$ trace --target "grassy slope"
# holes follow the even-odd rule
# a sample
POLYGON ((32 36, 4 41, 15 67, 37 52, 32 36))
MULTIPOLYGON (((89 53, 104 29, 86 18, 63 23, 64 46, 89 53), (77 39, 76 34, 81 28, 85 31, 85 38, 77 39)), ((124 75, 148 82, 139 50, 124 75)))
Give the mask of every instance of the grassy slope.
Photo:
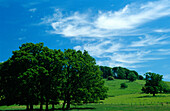
MULTIPOLYGON (((156 97, 152 97, 152 95, 150 94, 142 94, 141 91, 142 86, 146 83, 144 82, 146 81, 138 80, 134 82, 128 82, 128 80, 119 80, 109 81, 105 80, 105 85, 109 88, 108 95, 109 97, 102 102, 105 104, 90 104, 79 106, 70 106, 74 109, 71 110, 80 110, 82 109, 83 111, 88 110, 94 110, 101 111, 105 110, 110 111, 141 111, 145 110, 150 111, 168 111, 170 108, 170 94, 157 94, 156 97), (125 82, 128 86, 129 87, 125 89, 121 89, 120 87, 121 82, 122 83, 125 82)), ((27 107, 23 106, 14 105, 10 106, 0 106, 0 110, 23 110, 27 107)), ((61 105, 57 105, 56 108, 61 108, 61 105)), ((39 106, 34 106, 34 108, 39 108, 39 106)), ((169 86, 170 86, 170 82, 167 82, 169 86)), ((51 104, 49 107, 51 108, 51 104)), ((45 109, 45 106, 44 107, 45 109)))
MULTIPOLYGON (((141 80, 138 80, 134 82, 130 82, 127 80, 119 80, 109 81, 105 80, 105 85, 109 88, 108 95, 109 97, 103 101, 106 104, 140 104, 159 104, 166 103, 170 104, 170 94, 157 94, 156 97, 153 97, 152 94, 142 94, 141 89, 143 85, 144 87, 145 81, 141 80), (129 87, 125 89, 121 89, 120 86, 121 83, 126 83, 128 86, 129 87)), ((170 86, 169 82, 167 82, 169 86, 170 86)))
POLYGON ((130 82, 127 80, 120 80, 116 79, 118 80, 110 81, 105 80, 105 87, 106 85, 109 89, 108 94, 109 97, 119 96, 117 95, 122 95, 131 94, 140 93, 141 91, 142 86, 144 86, 145 82, 146 81, 138 80, 134 82, 130 82), (121 83, 126 83, 128 86, 129 87, 125 89, 121 89, 120 86, 121 83))

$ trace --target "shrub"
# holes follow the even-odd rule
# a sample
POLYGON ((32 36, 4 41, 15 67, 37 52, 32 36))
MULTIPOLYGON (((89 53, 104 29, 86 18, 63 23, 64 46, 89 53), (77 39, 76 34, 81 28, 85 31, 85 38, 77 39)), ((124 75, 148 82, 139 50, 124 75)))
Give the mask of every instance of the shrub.
POLYGON ((129 72, 128 79, 131 83, 132 82, 136 80, 137 78, 137 77, 132 71, 130 74, 129 72))
POLYGON ((140 74, 138 79, 140 80, 144 80, 144 77, 141 75, 140 74))
POLYGON ((129 86, 125 83, 121 83, 121 88, 127 88, 129 86))
POLYGON ((109 80, 114 80, 114 77, 113 76, 109 76, 108 79, 109 80))

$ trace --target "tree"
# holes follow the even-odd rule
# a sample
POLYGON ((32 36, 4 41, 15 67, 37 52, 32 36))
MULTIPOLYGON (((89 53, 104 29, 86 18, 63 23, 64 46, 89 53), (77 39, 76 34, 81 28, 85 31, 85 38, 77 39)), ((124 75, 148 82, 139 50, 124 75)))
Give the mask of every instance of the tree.
POLYGON ((164 76, 154 73, 148 72, 144 75, 146 75, 146 83, 144 87, 143 86, 142 90, 144 93, 148 93, 153 94, 154 97, 155 95, 156 94, 161 91, 162 87, 161 82, 162 84, 162 77, 164 76))
POLYGON ((104 73, 102 74, 103 78, 108 78, 109 76, 113 76, 113 73, 112 68, 105 66, 100 66, 100 70, 104 73))
POLYGON ((136 71, 127 69, 128 68, 118 67, 113 67, 112 71, 113 69, 113 74, 115 78, 122 79, 129 79, 129 73, 131 77, 132 72, 134 76, 136 78, 137 77, 138 79, 138 73, 136 71), (134 74, 135 74, 136 75, 134 75, 134 74))
POLYGON ((133 73, 135 72, 130 72, 128 75, 128 80, 132 82, 136 80, 137 78, 137 76, 133 73))
POLYGON ((123 88, 123 89, 128 87, 129 86, 125 83, 121 83, 121 88, 123 88))
POLYGON ((64 51, 65 64, 64 67, 65 76, 63 79, 63 84, 62 88, 64 104, 63 102, 63 110, 65 107, 66 102, 67 104, 66 109, 70 109, 70 104, 74 103, 82 103, 95 102, 106 97, 106 93, 107 89, 104 86, 104 82, 102 79, 101 74, 102 74, 99 68, 96 64, 95 59, 90 56, 86 50, 83 54, 81 51, 77 51, 69 49, 64 51))
POLYGON ((140 80, 144 80, 144 77, 141 75, 139 75, 138 78, 140 80))
POLYGON ((32 43, 27 43, 18 48, 20 49, 19 50, 13 51, 13 54, 11 58, 5 62, 4 62, 0 71, 1 73, 3 90, 2 92, 5 97, 4 103, 9 105, 12 104, 23 104, 27 105, 28 110, 29 109, 29 105, 31 110, 33 109, 33 104, 38 104, 40 101, 40 108, 42 111, 42 106, 46 101, 46 108, 48 111, 48 103, 52 103, 54 107, 55 102, 53 101, 58 101, 60 97, 61 81, 62 77, 62 73, 61 73, 63 66, 63 64, 61 60, 63 56, 63 53, 59 50, 53 50, 43 46, 43 43, 34 44, 32 43))
POLYGON ((40 103, 40 110, 44 109, 43 108, 43 104, 46 104, 46 110, 48 110, 48 105, 52 104, 54 110, 54 104, 57 104, 60 100, 64 100, 63 108, 65 108, 65 104, 67 104, 66 110, 70 108, 70 104, 75 103, 81 103, 96 102, 106 97, 107 88, 104 86, 104 82, 101 76, 102 72, 99 70, 99 66, 97 66, 94 58, 89 55, 87 51, 82 52, 69 49, 64 51, 64 54, 62 51, 49 49, 48 47, 44 47, 43 43, 34 44, 32 43, 27 43, 18 48, 20 49, 13 52, 13 56, 0 65, 0 81, 1 79, 0 85, 1 89, 0 90, 1 98, 0 104, 9 105, 15 104, 26 105, 28 109, 33 110, 33 105, 40 103))

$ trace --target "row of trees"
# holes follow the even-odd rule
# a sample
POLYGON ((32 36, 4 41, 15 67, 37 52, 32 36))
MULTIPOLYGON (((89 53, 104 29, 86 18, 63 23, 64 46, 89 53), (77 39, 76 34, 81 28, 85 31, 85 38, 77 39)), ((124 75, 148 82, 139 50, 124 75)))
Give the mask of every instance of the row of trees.
POLYGON ((128 79, 130 81, 135 81, 137 79, 143 80, 143 76, 139 75, 136 71, 127 69, 128 68, 119 67, 115 67, 111 68, 106 66, 100 66, 100 69, 103 73, 103 78, 109 78, 107 77, 111 76, 118 79, 128 79))
POLYGON ((87 51, 82 52, 70 49, 63 51, 54 49, 54 50, 47 48, 49 47, 44 47, 43 43, 34 44, 32 43, 27 43, 18 48, 20 49, 13 52, 13 56, 0 65, 0 88, 1 86, 0 93, 0 104, 6 105, 17 104, 23 105, 27 105, 27 109, 33 109, 33 105, 40 104, 40 110, 44 109, 43 108, 43 104, 46 104, 46 109, 48 109, 48 104, 52 104, 54 109, 54 104, 58 104, 61 99, 63 102, 63 109, 70 109, 70 104, 96 102, 107 97, 106 93, 108 88, 104 87, 104 82, 101 76, 102 73, 99 68, 96 64, 95 59, 89 55, 87 51))
MULTIPOLYGON (((170 89, 167 84, 163 81, 162 82, 163 76, 155 73, 148 72, 144 75, 146 76, 145 78, 146 84, 142 87, 142 91, 145 93, 149 93, 154 95, 152 96, 155 96, 155 94, 160 93, 170 93, 170 89)), ((100 69, 103 73, 103 78, 108 78, 108 80, 113 80, 114 78, 121 79, 128 79, 130 81, 135 81, 136 79, 143 80, 144 80, 144 77, 143 76, 138 74, 136 71, 127 69, 128 68, 119 67, 115 67, 111 68, 106 66, 100 66, 100 69)), ((121 86, 121 88, 125 88, 128 86, 124 83, 122 83, 121 86)))

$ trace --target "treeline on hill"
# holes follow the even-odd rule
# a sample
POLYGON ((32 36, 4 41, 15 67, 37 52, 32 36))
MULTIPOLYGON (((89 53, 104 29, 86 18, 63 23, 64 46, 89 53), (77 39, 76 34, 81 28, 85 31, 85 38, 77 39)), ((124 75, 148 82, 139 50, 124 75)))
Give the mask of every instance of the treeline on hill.
MULTIPOLYGON (((139 75, 136 71, 127 69, 128 68, 119 67, 115 67, 111 68, 106 66, 100 66, 100 70, 103 72, 102 77, 109 80, 114 80, 115 78, 118 79, 126 79, 132 82, 136 80, 137 79, 141 80, 145 80, 146 82, 146 84, 141 88, 143 89, 141 89, 143 93, 148 93, 153 94, 154 97, 156 95, 154 94, 161 93, 170 93, 170 87, 165 83, 167 82, 162 81, 163 77, 163 75, 161 75, 154 73, 148 72, 143 75, 147 76, 145 78, 141 75, 139 75)), ((126 88, 128 87, 126 83, 122 83, 121 86, 121 88, 126 88)))
POLYGON ((136 79, 143 80, 144 79, 142 75, 139 75, 136 71, 127 69, 128 68, 118 67, 113 67, 113 68, 105 66, 100 66, 100 69, 103 73, 103 78, 112 79, 110 78, 123 79, 128 79, 130 81, 135 81, 136 79))
POLYGON ((13 56, 6 61, 0 64, 0 105, 11 105, 13 104, 26 105, 28 109, 33 110, 33 105, 40 104, 40 110, 44 109, 43 108, 43 104, 46 104, 46 108, 48 111, 48 105, 52 104, 54 110, 54 105, 60 103, 58 102, 63 101, 63 109, 65 109, 66 104, 66 109, 70 109, 70 104, 76 104, 93 102, 97 102, 101 99, 107 98, 106 97, 107 88, 104 86, 104 82, 101 76, 102 73, 99 68, 96 64, 95 59, 89 55, 87 51, 82 52, 70 49, 63 51, 54 49, 54 50, 47 48, 49 47, 44 47, 43 43, 34 44, 32 43, 27 43, 18 48, 20 49, 13 52, 13 56))

